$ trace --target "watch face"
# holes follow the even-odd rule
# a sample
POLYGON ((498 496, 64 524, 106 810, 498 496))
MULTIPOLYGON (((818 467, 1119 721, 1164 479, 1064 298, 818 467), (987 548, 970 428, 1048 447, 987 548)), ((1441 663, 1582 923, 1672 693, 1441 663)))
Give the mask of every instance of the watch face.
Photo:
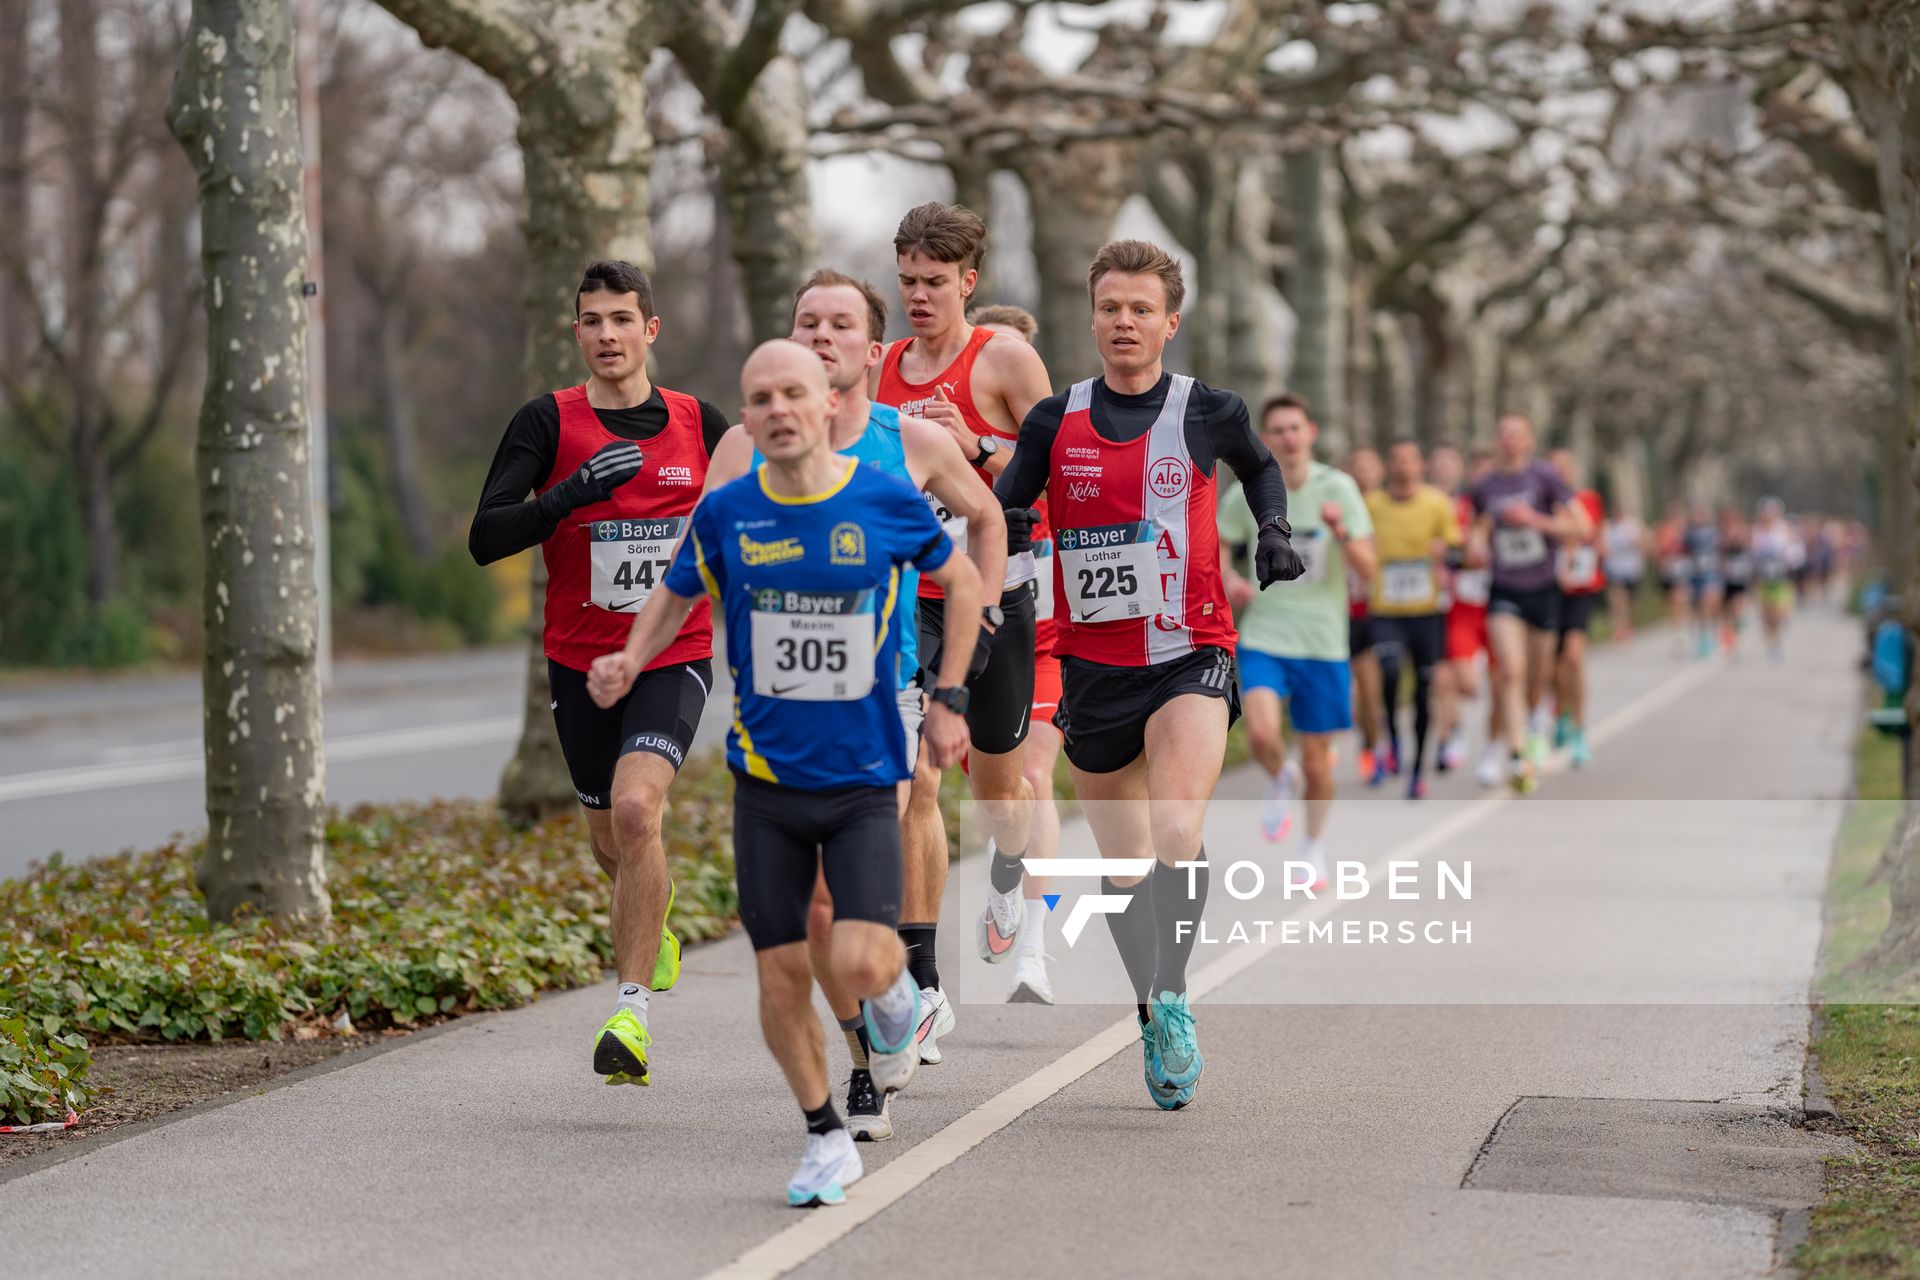
POLYGON ((997 440, 993 436, 983 434, 979 438, 979 452, 989 456, 997 452, 999 446, 997 440))

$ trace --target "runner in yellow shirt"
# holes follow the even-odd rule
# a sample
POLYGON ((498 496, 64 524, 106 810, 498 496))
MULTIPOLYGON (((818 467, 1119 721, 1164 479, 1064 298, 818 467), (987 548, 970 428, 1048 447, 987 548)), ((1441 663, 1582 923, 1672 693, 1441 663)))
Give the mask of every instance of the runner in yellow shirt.
POLYGON ((1425 462, 1419 442, 1400 438, 1389 447, 1386 484, 1367 497, 1379 567, 1373 580, 1370 604, 1373 645, 1381 667, 1385 727, 1391 752, 1400 759, 1397 714, 1403 661, 1413 669, 1414 746, 1407 794, 1411 800, 1426 796, 1423 768, 1430 723, 1430 680, 1436 665, 1445 659, 1445 626, 1442 605, 1443 570, 1451 554, 1456 563, 1464 541, 1452 501, 1440 490, 1424 482, 1425 462))

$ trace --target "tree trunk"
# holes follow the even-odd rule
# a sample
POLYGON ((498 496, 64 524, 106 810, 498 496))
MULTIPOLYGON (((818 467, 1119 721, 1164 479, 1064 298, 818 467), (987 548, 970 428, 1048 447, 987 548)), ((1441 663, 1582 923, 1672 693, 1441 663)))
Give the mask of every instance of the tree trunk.
POLYGON ((1290 273, 1288 301, 1297 318, 1290 385, 1309 400, 1316 423, 1336 440, 1351 440, 1352 432, 1345 386, 1348 321, 1348 280, 1351 273, 1350 251, 1341 209, 1341 178, 1336 157, 1331 146, 1314 146, 1290 153, 1286 158, 1285 183, 1295 246, 1294 266, 1290 273))
POLYGON ((199 424, 197 463, 205 539, 204 733, 209 834, 196 876, 213 920, 249 911, 289 920, 325 921, 330 909, 324 864, 322 710, 315 663, 318 623, 305 393, 306 309, 300 289, 306 258, 293 34, 288 5, 277 0, 195 0, 167 119, 199 175, 209 368, 199 424))
POLYGON ((1056 387, 1064 387, 1096 366, 1089 333, 1091 312, 1087 289, 1087 270, 1095 254, 1106 242, 1127 190, 1126 154, 1120 143, 1081 141, 1054 150, 1021 152, 1015 167, 1030 192, 1033 214, 1033 249, 1039 286, 1037 346, 1056 387))
POLYGON ((1211 385, 1224 387, 1230 338, 1229 282, 1233 265, 1232 244, 1235 190, 1235 171, 1208 146, 1196 146, 1191 172, 1195 199, 1192 239, 1181 237, 1196 259, 1195 279, 1184 307, 1183 330, 1188 332, 1190 363, 1194 376, 1211 385))
POLYGON ((1405 329, 1399 317, 1388 311, 1375 311, 1370 325, 1373 348, 1372 431, 1367 437, 1353 439, 1352 446, 1364 444, 1383 449, 1391 440, 1413 430, 1417 412, 1415 363, 1405 329))
POLYGON ((795 58, 784 56, 773 59, 757 78, 733 127, 728 129, 721 163, 732 252, 743 279, 752 342, 757 343, 792 333, 794 289, 818 260, 818 242, 813 224, 808 179, 808 96, 802 71, 795 58))
POLYGON ((403 363, 406 321, 404 300, 389 296, 375 299, 378 309, 372 354, 376 394, 385 441, 388 486, 398 514, 402 534, 410 552, 422 563, 432 560, 436 551, 432 524, 421 480, 415 403, 403 363))
POLYGON ((1273 215, 1270 187, 1272 162, 1262 155, 1240 166, 1236 175, 1227 279, 1227 319, 1226 386, 1240 393, 1253 411, 1280 387, 1280 361, 1283 355, 1275 325, 1268 238, 1273 215))
MULTIPOLYGON (((26 172, 26 127, 30 115, 28 85, 30 63, 27 24, 29 0, 0 0, 0 225, 8 228, 17 248, 23 252, 32 241, 26 172)), ((10 263, 0 258, 0 367, 7 367, 38 343, 28 299, 14 279, 10 263)))

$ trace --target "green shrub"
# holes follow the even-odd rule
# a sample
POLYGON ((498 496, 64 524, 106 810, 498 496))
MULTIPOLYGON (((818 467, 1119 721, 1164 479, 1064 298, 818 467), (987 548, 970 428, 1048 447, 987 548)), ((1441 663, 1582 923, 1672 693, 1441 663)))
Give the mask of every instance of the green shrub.
MULTIPOLYGON (((592 983, 612 961, 608 885, 590 854, 584 825, 575 815, 519 830, 482 804, 355 809, 326 828, 334 919, 324 931, 296 932, 259 920, 210 924, 192 875, 198 846, 174 846, 69 866, 57 860, 18 881, 0 881, 0 989, 9 992, 28 1023, 134 1039, 279 1039, 293 1020, 346 1013, 360 1026, 411 1025, 422 1018, 520 1005, 544 990, 592 983)), ((738 911, 731 854, 731 783, 723 763, 712 753, 689 760, 670 796, 666 833, 669 866, 678 891, 670 926, 689 944, 728 932, 738 911)))
POLYGON ((90 1060, 86 1038, 69 1028, 58 1014, 30 1016, 12 1005, 0 1004, 0 1118, 25 1125, 63 1120, 69 1112, 85 1107, 94 1094, 86 1078, 90 1060))

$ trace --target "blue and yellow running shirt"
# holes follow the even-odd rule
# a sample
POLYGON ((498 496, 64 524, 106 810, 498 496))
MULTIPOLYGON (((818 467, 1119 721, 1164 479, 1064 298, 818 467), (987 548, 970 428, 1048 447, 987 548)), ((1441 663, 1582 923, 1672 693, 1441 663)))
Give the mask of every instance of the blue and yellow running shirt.
MULTIPOLYGON (((839 452, 904 481, 912 481, 906 459, 899 411, 891 406, 871 404, 868 424, 861 437, 850 447, 839 452)), ((916 603, 919 572, 910 567, 902 570, 900 638, 901 642, 899 687, 903 689, 914 683, 918 676, 918 637, 916 603)), ((749 466, 756 471, 765 459, 756 448, 752 453, 749 466)))
POLYGON ((849 459, 844 477, 829 491, 803 498, 777 497, 767 489, 764 466, 710 493, 692 513, 690 530, 663 581, 669 590, 686 598, 709 592, 724 612, 728 661, 737 693, 727 756, 732 767, 754 777, 805 790, 887 785, 909 778, 905 738, 896 700, 903 605, 902 567, 938 570, 952 554, 952 545, 924 498, 910 484, 849 459))

